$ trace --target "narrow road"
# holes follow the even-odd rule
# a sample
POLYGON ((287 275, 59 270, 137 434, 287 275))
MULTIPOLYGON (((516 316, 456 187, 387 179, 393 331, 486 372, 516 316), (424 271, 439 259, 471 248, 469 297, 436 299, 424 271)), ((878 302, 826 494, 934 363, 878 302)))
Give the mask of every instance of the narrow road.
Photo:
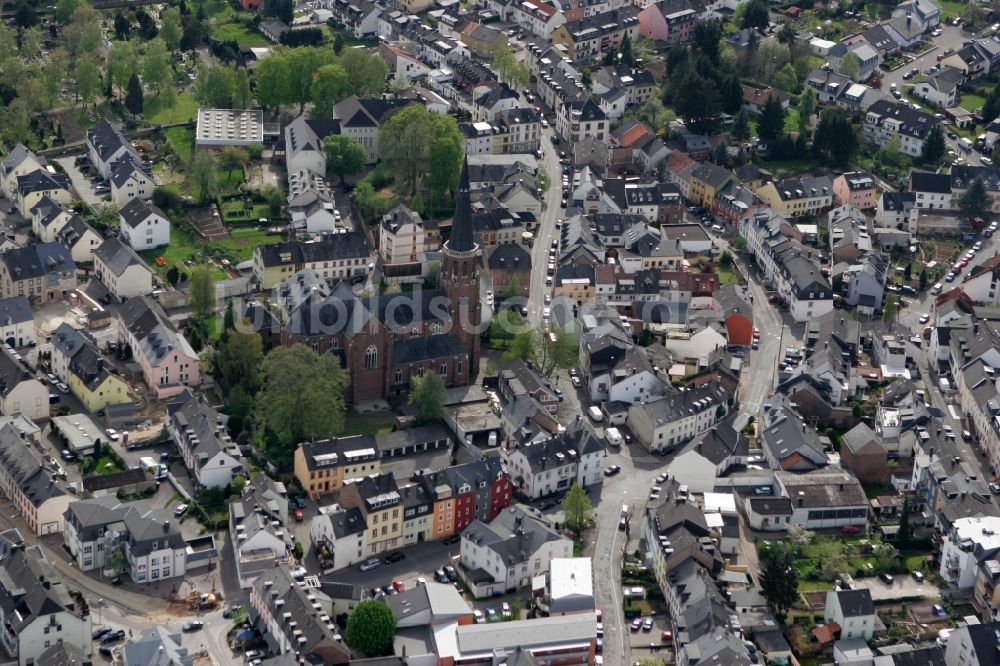
POLYGON ((559 162, 558 152, 550 141, 555 131, 551 128, 542 130, 541 150, 543 151, 543 159, 539 161, 539 168, 546 171, 549 181, 549 186, 543 197, 543 210, 535 236, 534 244, 532 248, 532 267, 527 308, 529 321, 534 327, 542 324, 542 309, 544 305, 544 295, 552 290, 545 284, 548 255, 552 239, 556 237, 555 220, 563 213, 560 207, 561 195, 561 166, 559 162))

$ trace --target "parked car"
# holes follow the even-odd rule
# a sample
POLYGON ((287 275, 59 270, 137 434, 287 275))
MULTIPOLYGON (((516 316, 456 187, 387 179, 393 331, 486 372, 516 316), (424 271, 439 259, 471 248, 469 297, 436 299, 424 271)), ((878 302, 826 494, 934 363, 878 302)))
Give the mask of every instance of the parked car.
POLYGON ((204 627, 204 623, 199 620, 189 622, 185 623, 182 627, 183 632, 191 632, 200 630, 204 627))
POLYGON ((397 551, 385 556, 384 560, 385 564, 392 564, 401 561, 405 558, 405 553, 397 551))
POLYGON ((653 625, 653 621, 651 617, 646 617, 642 622, 642 629, 644 632, 648 632, 652 630, 653 625))
POLYGON ((174 513, 175 517, 180 517, 186 512, 188 508, 188 504, 180 504, 175 508, 174 513))
POLYGON ((444 571, 449 581, 454 582, 458 580, 458 574, 456 569, 453 566, 449 565, 444 567, 444 571))
POLYGON ((75 459, 75 455, 67 449, 63 449, 60 454, 63 459, 67 461, 72 461, 75 459))
POLYGON ((508 618, 508 619, 512 617, 512 612, 510 604, 504 601, 501 605, 501 614, 504 618, 508 618))
POLYGON ((621 467, 617 465, 612 465, 604 468, 604 476, 608 477, 616 475, 621 472, 621 467))
POLYGON ((434 573, 434 577, 436 581, 441 583, 445 583, 449 582, 446 572, 443 568, 438 568, 434 573))
POLYGON ((924 583, 925 577, 923 573, 919 571, 912 571, 911 575, 915 581, 919 583, 924 583))
POLYGON ((237 615, 244 609, 241 605, 233 605, 223 611, 223 617, 228 619, 237 615))
POLYGON ((482 624, 486 622, 485 616, 481 610, 476 609, 472 611, 474 616, 476 624, 482 624))
POLYGON ((372 570, 376 568, 381 564, 379 560, 375 558, 370 558, 359 566, 359 570, 362 572, 366 572, 372 570))
POLYGON ((99 640, 109 632, 111 631, 111 627, 100 627, 92 632, 92 640, 99 640))
POLYGON ((119 641, 125 639, 125 630, 121 629, 117 629, 119 630, 110 631, 104 635, 101 639, 102 644, 107 644, 119 641))
POLYGON ((299 522, 303 522, 304 518, 304 515, 302 509, 295 509, 294 512, 294 516, 296 521, 299 522))
POLYGON ((491 608, 487 608, 485 613, 486 617, 486 621, 490 623, 496 622, 500 619, 495 609, 491 608))
POLYGON ((633 633, 638 632, 642 627, 643 622, 642 618, 636 618, 632 621, 630 629, 633 633))
POLYGON ((887 573, 879 574, 879 578, 887 585, 893 585, 894 581, 894 577, 887 573))

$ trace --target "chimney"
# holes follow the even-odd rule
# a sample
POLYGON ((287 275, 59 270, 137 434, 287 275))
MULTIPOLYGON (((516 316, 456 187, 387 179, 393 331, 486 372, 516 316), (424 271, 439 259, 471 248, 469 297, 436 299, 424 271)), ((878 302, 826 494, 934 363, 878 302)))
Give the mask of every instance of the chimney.
POLYGON ((168 532, 170 527, 169 522, 170 521, 164 521, 162 525, 163 532, 166 533, 168 532))

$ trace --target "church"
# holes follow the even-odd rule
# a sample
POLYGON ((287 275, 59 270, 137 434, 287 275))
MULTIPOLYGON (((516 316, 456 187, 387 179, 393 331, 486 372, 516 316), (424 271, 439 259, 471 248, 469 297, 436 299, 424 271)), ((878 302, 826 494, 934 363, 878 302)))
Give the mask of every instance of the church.
POLYGON ((444 244, 437 289, 416 289, 412 292, 358 297, 348 283, 340 282, 332 287, 309 269, 298 272, 279 286, 277 313, 256 302, 249 305, 245 315, 262 336, 266 350, 276 345, 305 344, 320 352, 336 353, 350 373, 349 402, 406 396, 414 379, 428 372, 440 373, 446 387, 466 386, 477 377, 480 354, 480 325, 483 319, 480 300, 480 249, 474 238, 467 160, 461 172, 450 239, 444 244))

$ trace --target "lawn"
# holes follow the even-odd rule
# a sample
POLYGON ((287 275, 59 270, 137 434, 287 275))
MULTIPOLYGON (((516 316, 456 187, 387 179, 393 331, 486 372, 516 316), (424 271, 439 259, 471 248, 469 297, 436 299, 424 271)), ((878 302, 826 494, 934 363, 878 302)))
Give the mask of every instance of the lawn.
POLYGON ((776 177, 781 178, 809 172, 817 167, 816 160, 811 158, 799 160, 773 160, 753 159, 754 164, 773 173, 776 177))
POLYGON ((198 109, 198 104, 189 92, 185 91, 175 95, 171 106, 164 105, 164 99, 155 95, 147 96, 144 105, 144 116, 147 122, 154 125, 164 125, 191 121, 195 119, 198 109))
POLYGON ((345 421, 344 434, 348 436, 358 434, 373 435, 391 432, 393 427, 394 417, 391 412, 379 412, 371 414, 359 414, 353 410, 349 410, 345 416, 345 421))
POLYGON ((788 109, 785 116, 784 131, 790 133, 799 131, 799 110, 793 106, 788 109))
POLYGON ((235 229, 231 231, 230 238, 217 241, 210 245, 221 248, 236 256, 238 261, 244 261, 251 258, 254 250, 257 246, 277 243, 283 241, 284 236, 268 234, 264 231, 256 229, 235 229))
POLYGON ((224 23, 213 28, 213 36, 220 41, 224 42, 229 41, 234 41, 241 47, 259 47, 270 46, 271 42, 260 33, 251 30, 241 23, 224 23))
POLYGON ((225 221, 244 221, 249 220, 253 221, 271 218, 272 214, 270 206, 265 203, 254 203, 249 211, 245 209, 243 200, 238 199, 225 202, 222 206, 222 212, 225 221))
POLYGON ((172 127, 164 131, 168 143, 177 155, 180 161, 185 165, 189 163, 193 152, 195 139, 195 129, 187 127, 172 127))
POLYGON ((719 277, 720 284, 740 284, 741 280, 739 274, 734 271, 731 267, 723 267, 721 264, 716 266, 716 271, 719 277))
MULTIPOLYGON (((190 268, 185 266, 186 261, 201 257, 205 246, 191 232, 177 224, 171 224, 171 231, 170 244, 166 247, 139 253, 148 264, 155 268, 163 277, 171 266, 176 265, 182 272, 188 272, 190 268), (167 265, 159 266, 154 262, 158 256, 163 256, 167 265)), ((229 279, 227 275, 219 268, 213 264, 213 278, 217 280, 229 279)))
POLYGON ((942 18, 960 16, 967 10, 967 2, 963 0, 939 0, 938 4, 941 8, 942 18))
POLYGON ((119 464, 118 460, 109 456, 102 456, 97 462, 92 473, 95 475, 102 475, 114 473, 125 470, 123 466, 119 464))
POLYGON ((986 101, 985 97, 976 92, 977 93, 970 93, 962 92, 958 105, 970 112, 976 112, 982 108, 986 101))

